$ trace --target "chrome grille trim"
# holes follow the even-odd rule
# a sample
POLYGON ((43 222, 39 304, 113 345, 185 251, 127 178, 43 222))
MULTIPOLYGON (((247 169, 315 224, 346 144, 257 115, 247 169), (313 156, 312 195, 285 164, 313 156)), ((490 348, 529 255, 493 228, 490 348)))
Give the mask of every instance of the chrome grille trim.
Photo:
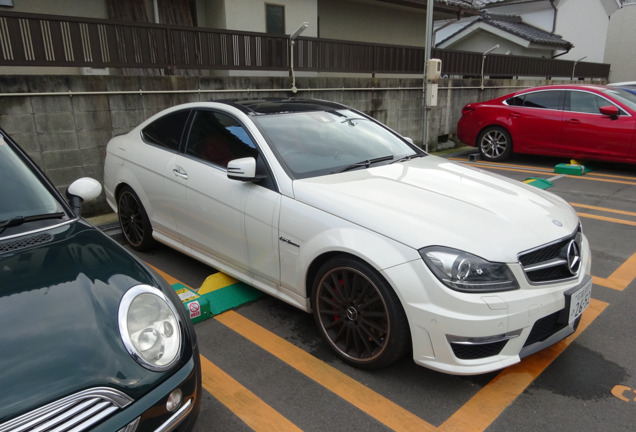
POLYGON ((13 419, 0 425, 0 432, 79 432, 87 430, 104 419, 133 402, 132 398, 117 390, 104 387, 100 387, 83 391, 51 403, 13 419))
POLYGON ((519 253, 518 260, 524 272, 529 283, 537 285, 565 281, 578 277, 580 267, 574 269, 570 268, 570 254, 572 249, 576 249, 576 256, 580 263, 579 253, 581 249, 582 235, 582 231, 580 225, 571 235, 541 246, 519 253), (573 244, 577 244, 575 248, 571 248, 573 244))

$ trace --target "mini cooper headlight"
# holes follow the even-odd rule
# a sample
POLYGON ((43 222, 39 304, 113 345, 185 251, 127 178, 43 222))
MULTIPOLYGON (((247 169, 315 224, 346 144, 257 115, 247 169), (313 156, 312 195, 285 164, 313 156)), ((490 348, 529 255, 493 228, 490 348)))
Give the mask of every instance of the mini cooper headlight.
POLYGON ((506 264, 489 262, 479 257, 456 249, 438 246, 422 248, 419 252, 427 266, 440 281, 450 288, 458 291, 480 293, 514 290, 519 288, 517 281, 506 264))
POLYGON ((118 316, 120 333, 125 347, 135 360, 148 369, 155 371, 167 370, 177 362, 181 349, 181 324, 174 306, 161 290, 145 285, 139 285, 132 288, 125 293, 120 303, 118 316))

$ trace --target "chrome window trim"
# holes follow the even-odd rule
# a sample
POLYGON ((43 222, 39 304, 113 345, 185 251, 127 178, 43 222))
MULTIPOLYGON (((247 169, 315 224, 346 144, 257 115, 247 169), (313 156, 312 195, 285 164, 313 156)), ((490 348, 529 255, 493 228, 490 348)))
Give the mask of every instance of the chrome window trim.
POLYGON ((54 229, 70 224, 79 220, 79 216, 74 218, 54 225, 48 226, 29 231, 26 231, 4 237, 0 236, 0 241, 3 242, 15 238, 19 237, 33 234, 45 231, 54 229))

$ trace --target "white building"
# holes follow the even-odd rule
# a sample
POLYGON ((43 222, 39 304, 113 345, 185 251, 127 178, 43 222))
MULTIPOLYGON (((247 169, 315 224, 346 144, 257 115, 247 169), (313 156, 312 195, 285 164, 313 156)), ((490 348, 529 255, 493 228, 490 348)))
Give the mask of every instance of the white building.
POLYGON ((512 31, 508 31, 484 24, 480 26, 470 25, 479 18, 473 17, 436 22, 436 42, 440 48, 469 50, 478 52, 486 50, 497 44, 501 46, 493 53, 506 54, 509 50, 511 54, 547 57, 557 57, 564 60, 582 60, 603 63, 606 43, 611 16, 620 9, 620 2, 616 0, 476 0, 476 4, 488 11, 491 16, 501 15, 518 16, 524 26, 535 29, 536 33, 524 36, 512 31), (542 33, 552 36, 553 40, 543 44, 538 40, 533 40, 531 36, 538 36, 542 33), (573 45, 568 49, 558 44, 551 49, 549 43, 556 43, 558 38, 573 45), (468 31, 462 32, 463 27, 468 31))

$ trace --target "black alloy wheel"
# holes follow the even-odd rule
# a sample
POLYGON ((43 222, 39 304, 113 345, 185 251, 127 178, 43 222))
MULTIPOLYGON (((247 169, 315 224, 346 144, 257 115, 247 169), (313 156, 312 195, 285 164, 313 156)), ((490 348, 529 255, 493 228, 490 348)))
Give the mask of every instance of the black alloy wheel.
POLYGON ((152 228, 146 212, 138 197, 130 187, 124 186, 118 196, 117 202, 118 208, 118 216, 121 229, 126 240, 133 249, 140 251, 144 251, 153 247, 155 243, 152 234, 152 228))
POLYGON ((314 282, 312 293, 312 306, 315 319, 322 335, 339 356, 345 361, 355 366, 369 369, 386 366, 403 356, 410 348, 410 333, 407 319, 399 300, 389 284, 368 264, 348 256, 338 256, 326 262, 320 269, 314 282))
POLYGON ((479 136, 477 142, 480 153, 483 159, 488 161, 499 162, 507 160, 512 156, 512 140, 510 134, 503 128, 496 126, 489 126, 482 131, 479 136))

